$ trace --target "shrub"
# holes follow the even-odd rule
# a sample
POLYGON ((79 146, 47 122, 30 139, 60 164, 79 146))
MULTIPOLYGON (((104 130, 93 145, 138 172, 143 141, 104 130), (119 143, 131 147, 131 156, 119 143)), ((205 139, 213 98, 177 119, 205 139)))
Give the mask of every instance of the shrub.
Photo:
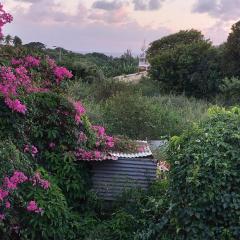
MULTIPOLYGON (((43 239, 57 239, 61 240, 67 239, 72 240, 77 239, 78 234, 75 228, 75 221, 72 217, 72 214, 68 205, 65 197, 61 190, 54 181, 56 180, 52 178, 51 181, 51 185, 48 191, 45 191, 41 189, 33 190, 27 194, 29 199, 35 199, 40 206, 44 209, 42 214, 32 214, 28 213, 24 214, 21 214, 21 227, 19 233, 22 239, 34 239, 38 240, 43 239)), ((41 174, 46 177, 48 175, 45 171, 41 170, 41 174)))
POLYGON ((49 239, 53 238, 62 239, 75 239, 69 220, 71 214, 66 202, 65 198, 61 191, 48 175, 43 169, 36 169, 37 165, 23 153, 10 141, 2 141, 0 144, 0 200, 0 229, 1 239, 49 239), (32 208, 28 207, 30 202, 33 202, 32 208))
MULTIPOLYGON (((81 205, 79 200, 85 197, 89 184, 89 172, 86 162, 77 162, 73 152, 78 147, 78 137, 79 127, 74 120, 75 111, 72 103, 65 98, 55 93, 36 93, 23 98, 28 107, 28 112, 24 122, 24 135, 27 135, 28 142, 37 146, 39 153, 36 157, 38 163, 50 172, 55 178, 59 187, 61 188, 67 198, 68 202, 77 206, 81 205)), ((82 129, 88 137, 90 142, 91 130, 82 126, 82 129)))
POLYGON ((169 191, 168 190, 170 205, 169 211, 165 213, 159 226, 163 226, 155 237, 159 239, 162 233, 167 228, 173 239, 238 239, 240 236, 240 230, 239 223, 240 213, 239 209, 240 203, 240 177, 239 173, 240 161, 240 109, 235 107, 229 110, 217 108, 213 108, 209 110, 210 115, 209 119, 197 125, 190 131, 185 132, 181 137, 173 137, 169 150, 169 158, 171 165, 169 191), (164 221, 167 217, 168 221, 164 221))

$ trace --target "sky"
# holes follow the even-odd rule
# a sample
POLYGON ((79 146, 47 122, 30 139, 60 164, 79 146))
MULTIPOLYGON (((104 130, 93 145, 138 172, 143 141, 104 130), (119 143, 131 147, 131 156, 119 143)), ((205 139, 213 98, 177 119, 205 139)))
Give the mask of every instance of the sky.
POLYGON ((4 33, 19 36, 25 43, 33 41, 39 41, 46 44, 49 47, 57 46, 78 52, 87 52, 122 53, 128 48, 134 53, 138 53, 143 45, 144 39, 148 43, 167 35, 181 30, 185 30, 194 28, 202 31, 206 38, 208 38, 216 45, 220 44, 226 40, 232 26, 236 21, 240 20, 240 0, 4 0, 0 0, 6 10, 12 14, 14 18, 13 22, 5 27, 4 33))

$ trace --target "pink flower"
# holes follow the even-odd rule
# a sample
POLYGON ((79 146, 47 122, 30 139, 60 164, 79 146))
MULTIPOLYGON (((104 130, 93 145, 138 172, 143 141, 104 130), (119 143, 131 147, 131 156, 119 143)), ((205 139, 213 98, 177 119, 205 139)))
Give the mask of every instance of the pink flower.
POLYGON ((11 16, 8 12, 7 14, 3 8, 3 6, 0 2, 0 38, 1 40, 3 36, 2 32, 2 28, 6 23, 10 23, 13 19, 12 14, 11 16))
POLYGON ((81 116, 80 116, 76 114, 75 117, 75 121, 77 124, 81 123, 81 116))
POLYGON ((49 142, 49 147, 53 149, 54 147, 55 149, 56 144, 52 142, 50 144, 49 142))
POLYGON ((4 214, 0 214, 0 221, 3 221, 5 219, 5 215, 4 214))
POLYGON ((75 116, 75 120, 77 124, 81 123, 81 118, 86 112, 86 111, 81 102, 79 101, 75 102, 74 101, 73 105, 76 112, 75 116))
POLYGON ((50 182, 41 178, 41 176, 39 172, 36 172, 32 178, 31 180, 34 186, 38 184, 44 189, 46 190, 47 189, 50 187, 50 182))
POLYGON ((94 154, 96 159, 100 159, 101 157, 101 152, 99 151, 94 151, 94 154))
POLYGON ((34 158, 35 156, 38 152, 37 146, 36 148, 34 145, 25 145, 24 148, 24 152, 27 153, 31 153, 31 154, 34 158))
POLYGON ((11 98, 6 98, 5 101, 6 105, 11 109, 14 111, 25 114, 27 110, 26 106, 19 101, 18 99, 14 100, 9 99, 11 98))
POLYGON ((30 201, 27 206, 27 210, 30 212, 40 213, 44 210, 43 209, 38 207, 37 203, 33 200, 34 201, 30 201))
POLYGON ((145 147, 144 146, 140 146, 136 149, 140 152, 144 152, 145 151, 145 147))
POLYGON ((28 56, 24 58, 24 63, 25 67, 38 67, 40 64, 40 60, 37 58, 32 56, 28 56))
POLYGON ((15 171, 12 177, 8 178, 9 177, 5 177, 4 182, 4 184, 8 189, 13 190, 17 189, 17 186, 18 184, 26 182, 28 179, 25 175, 25 174, 19 171, 15 171))
POLYGON ((8 200, 5 204, 5 205, 8 210, 11 206, 11 205, 9 201, 8 200))
POLYGON ((113 137, 107 136, 106 139, 106 143, 107 147, 112 148, 113 148, 115 144, 114 139, 113 137))
POLYGON ((8 196, 9 192, 4 190, 0 189, 0 201, 4 200, 4 198, 6 198, 8 196))
POLYGON ((71 76, 73 76, 71 72, 69 71, 64 67, 60 67, 56 66, 54 70, 54 76, 55 74, 57 84, 60 84, 63 79, 65 78, 69 78, 69 79, 73 77, 71 76))
POLYGON ((50 58, 48 55, 46 58, 46 61, 48 65, 50 68, 51 69, 53 69, 57 66, 55 60, 50 58))
POLYGON ((103 137, 105 134, 105 128, 104 127, 95 125, 96 126, 92 126, 93 130, 97 132, 98 137, 103 137))
POLYGON ((38 153, 38 149, 33 145, 31 147, 31 153, 33 157, 38 153))

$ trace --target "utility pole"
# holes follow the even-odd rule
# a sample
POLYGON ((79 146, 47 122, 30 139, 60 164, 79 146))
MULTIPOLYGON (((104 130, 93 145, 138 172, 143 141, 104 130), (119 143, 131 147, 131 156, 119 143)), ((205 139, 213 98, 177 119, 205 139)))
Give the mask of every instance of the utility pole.
POLYGON ((53 46, 55 49, 58 48, 59 48, 59 62, 63 61, 62 60, 62 48, 61 47, 53 46))

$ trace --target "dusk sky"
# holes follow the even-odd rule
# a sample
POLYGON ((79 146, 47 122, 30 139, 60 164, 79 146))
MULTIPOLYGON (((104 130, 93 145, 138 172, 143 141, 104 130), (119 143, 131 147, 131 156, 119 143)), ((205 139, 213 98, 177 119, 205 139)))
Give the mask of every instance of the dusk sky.
POLYGON ((130 48, 133 52, 138 52, 145 38, 148 43, 165 35, 176 32, 180 30, 195 28, 200 30, 205 34, 206 38, 210 38, 214 44, 219 44, 226 40, 232 24, 240 19, 240 0, 98 0, 3 0, 2 2, 7 10, 14 16, 14 21, 6 26, 4 30, 5 34, 17 35, 22 38, 23 42, 38 41, 45 43, 48 47, 59 46, 71 50, 82 52, 86 51, 90 52, 95 51, 109 53, 121 53, 130 48))

